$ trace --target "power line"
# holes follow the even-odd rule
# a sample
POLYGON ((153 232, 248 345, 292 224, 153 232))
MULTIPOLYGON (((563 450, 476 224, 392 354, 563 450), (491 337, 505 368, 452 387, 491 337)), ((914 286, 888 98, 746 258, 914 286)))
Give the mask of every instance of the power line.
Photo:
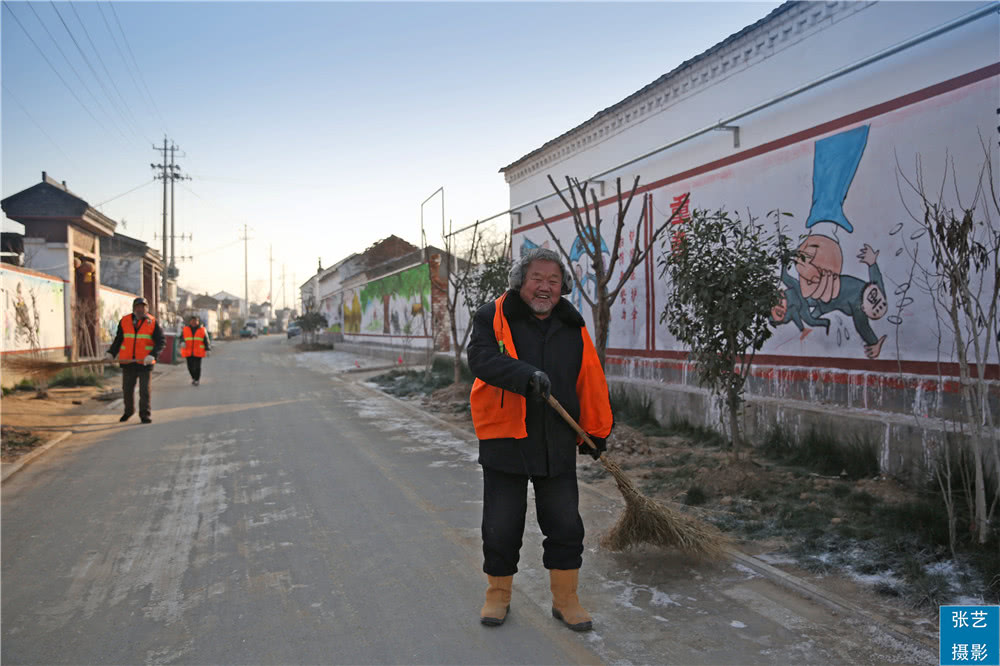
POLYGON ((196 256, 200 256, 218 251, 224 249, 231 247, 239 243, 243 242, 241 238, 236 240, 207 250, 206 249, 196 253, 196 256))
MULTIPOLYGON (((96 71, 63 17, 56 6, 54 2, 50 0, 50 4, 56 13, 64 28, 79 52, 84 62, 90 70, 98 84, 102 89, 112 107, 116 107, 107 88, 96 71)), ((126 142, 130 141, 120 127, 115 126, 122 135, 126 142)), ((124 118, 119 109, 118 113, 124 118)), ((126 125, 128 124, 126 119, 126 125)))
POLYGON ((107 30, 111 37, 117 51, 136 90, 145 105, 149 106, 148 101, 143 97, 143 93, 139 86, 128 60, 125 56, 110 24, 108 21, 99 1, 96 5, 107 30))
POLYGON ((93 92, 90 86, 84 80, 82 76, 73 64, 61 47, 59 43, 35 8, 34 3, 26 3, 29 8, 35 16, 37 21, 41 26, 71 69, 84 89, 89 95, 101 112, 107 116, 108 112, 93 92))
MULTIPOLYGON (((121 23, 113 4, 109 2, 109 6, 121 33, 127 49, 129 53, 136 71, 142 83, 154 111, 165 129, 167 124, 161 115, 147 84, 137 63, 126 34, 121 25, 121 23)), ((163 130, 166 134, 166 129, 163 130)))
POLYGON ((45 53, 40 47, 5 0, 1 3, 8 11, 43 58, 59 79, 66 87, 79 104, 102 129, 110 135, 110 131, 93 113, 90 109, 79 97, 70 85, 66 81, 48 58, 45 53))
POLYGON ((113 197, 100 203, 94 204, 93 203, 93 207, 96 208, 122 197, 141 188, 149 185, 155 182, 156 179, 152 179, 137 186, 132 188, 129 190, 113 197))
POLYGON ((75 168, 79 169, 79 165, 62 149, 35 119, 28 110, 18 99, 6 85, 2 85, 3 92, 14 101, 21 109, 28 118, 52 144, 75 168))
POLYGON ((95 54, 112 87, 120 100, 128 116, 122 113, 122 117, 126 119, 127 123, 130 123, 132 131, 140 138, 150 142, 152 141, 143 136, 130 107, 118 88, 114 79, 103 60, 99 51, 90 35, 82 18, 76 8, 76 3, 70 3, 70 6, 95 54))

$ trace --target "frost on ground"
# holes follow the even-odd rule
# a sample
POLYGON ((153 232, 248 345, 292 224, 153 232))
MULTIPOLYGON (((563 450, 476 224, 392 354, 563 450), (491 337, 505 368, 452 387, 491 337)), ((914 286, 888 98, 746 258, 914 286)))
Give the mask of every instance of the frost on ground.
POLYGON ((400 431, 414 444, 400 448, 403 453, 435 453, 439 458, 428 463, 431 467, 458 466, 478 461, 478 443, 473 440, 462 440, 456 437, 449 431, 412 418, 407 411, 401 411, 391 398, 386 398, 379 400, 346 400, 345 402, 355 407, 359 416, 371 420, 380 429, 387 432, 400 431))
POLYGON ((371 369, 386 366, 387 362, 383 359, 359 355, 341 351, 332 350, 328 351, 303 352, 294 354, 295 361, 298 365, 322 372, 340 373, 360 369, 371 369))

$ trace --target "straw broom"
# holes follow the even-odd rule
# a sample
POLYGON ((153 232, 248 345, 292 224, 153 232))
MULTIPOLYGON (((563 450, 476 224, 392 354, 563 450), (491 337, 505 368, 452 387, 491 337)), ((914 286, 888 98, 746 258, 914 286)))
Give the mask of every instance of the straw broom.
POLYGON ((99 359, 69 362, 28 357, 15 357, 8 359, 4 359, 3 364, 7 370, 20 374, 33 376, 41 378, 49 377, 67 369, 108 364, 116 362, 99 359))
MULTIPOLYGON (((726 553, 731 540, 717 528, 694 517, 670 508, 642 495, 619 465, 602 452, 599 460, 613 477, 626 503, 625 511, 611 530, 600 539, 601 545, 615 551, 625 550, 644 543, 666 548, 674 547, 693 555, 717 559, 726 553)), ((593 450, 597 448, 588 435, 564 409, 554 396, 549 395, 548 402, 593 450)))

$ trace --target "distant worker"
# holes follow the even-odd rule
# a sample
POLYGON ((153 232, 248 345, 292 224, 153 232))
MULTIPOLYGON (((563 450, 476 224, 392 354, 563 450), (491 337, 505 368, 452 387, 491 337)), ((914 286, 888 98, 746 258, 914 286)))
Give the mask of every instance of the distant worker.
POLYGON ((580 603, 576 590, 583 555, 584 525, 580 515, 576 465, 577 452, 599 456, 613 427, 607 380, 582 315, 563 296, 570 293, 574 280, 554 250, 535 247, 514 263, 509 275, 509 290, 477 311, 468 350, 469 368, 477 378, 471 392, 471 412, 479 444, 479 460, 483 474, 482 543, 488 587, 479 620, 486 625, 502 625, 509 610, 513 576, 517 570, 525 522, 528 482, 532 482, 538 524, 544 536, 542 565, 549 570, 553 616, 577 632, 592 629, 592 619, 580 603), (577 435, 547 402, 550 393, 573 416, 598 447, 596 451, 585 445, 579 449, 577 435))
POLYGON ((165 347, 165 338, 161 328, 154 318, 148 315, 148 301, 144 298, 140 297, 133 300, 133 313, 122 318, 118 326, 115 338, 105 356, 112 361, 117 359, 122 370, 123 386, 124 414, 119 421, 126 422, 134 412, 134 392, 137 379, 139 384, 139 414, 142 423, 151 423, 151 404, 150 389, 151 373, 156 359, 165 347))
POLYGON ((200 382, 202 359, 207 356, 211 345, 210 337, 197 314, 191 314, 188 325, 183 328, 181 354, 186 360, 188 370, 192 380, 192 385, 198 386, 200 382))

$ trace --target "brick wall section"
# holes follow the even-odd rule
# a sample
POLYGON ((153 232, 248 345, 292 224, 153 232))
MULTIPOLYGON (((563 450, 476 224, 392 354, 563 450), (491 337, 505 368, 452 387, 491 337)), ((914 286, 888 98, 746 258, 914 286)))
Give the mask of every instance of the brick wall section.
POLYGON ((441 254, 435 254, 430 257, 428 267, 430 272, 431 286, 433 342, 433 347, 435 351, 445 352, 451 349, 450 341, 451 337, 450 314, 448 308, 448 280, 446 270, 442 265, 441 254))

